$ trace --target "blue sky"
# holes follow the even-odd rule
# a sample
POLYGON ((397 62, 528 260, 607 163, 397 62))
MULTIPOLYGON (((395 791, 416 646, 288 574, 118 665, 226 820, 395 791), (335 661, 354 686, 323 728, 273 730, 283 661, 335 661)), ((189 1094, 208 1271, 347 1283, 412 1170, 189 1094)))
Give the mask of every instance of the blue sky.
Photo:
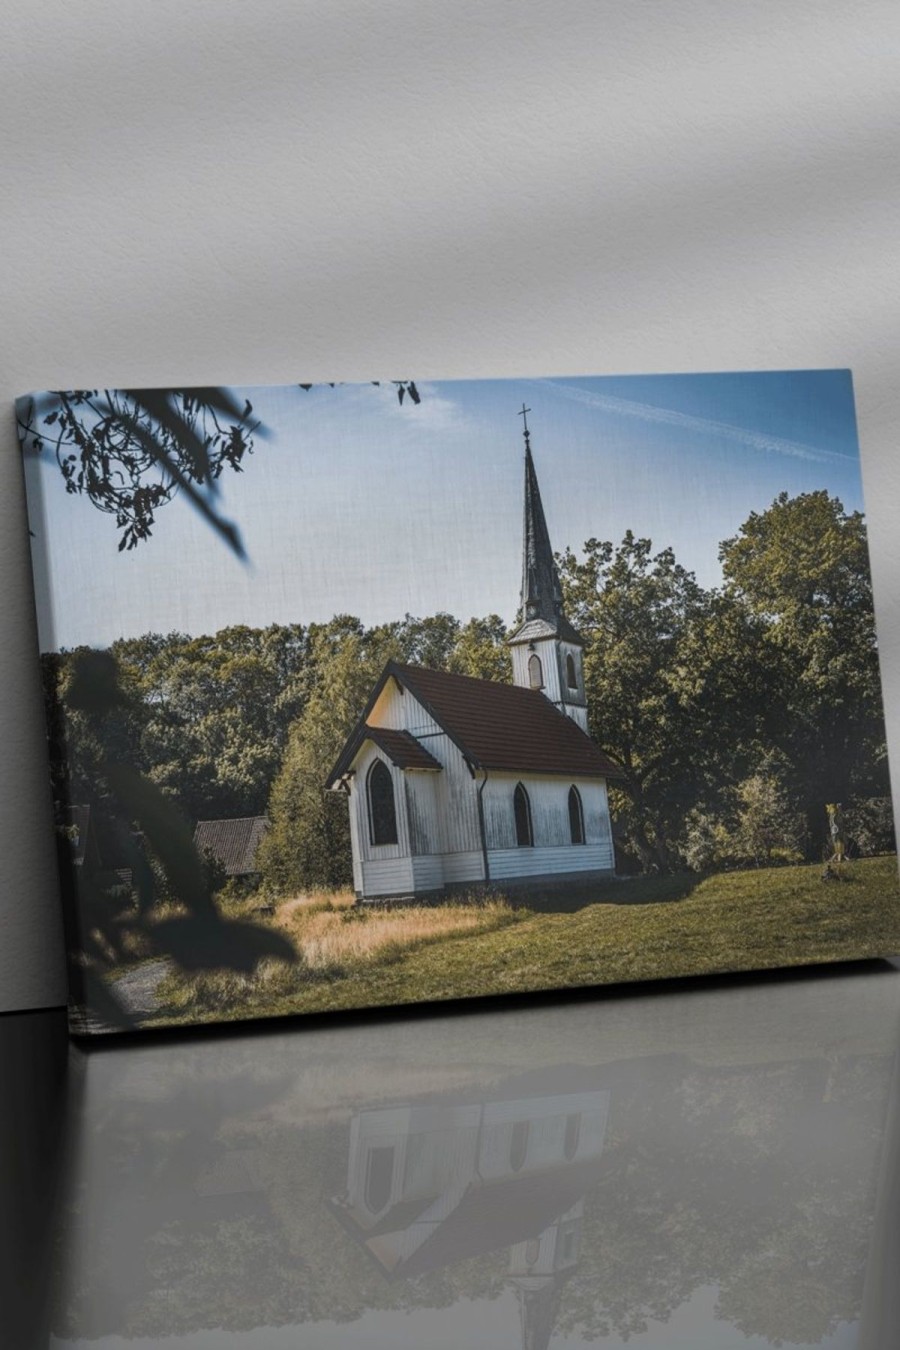
POLYGON ((115 522, 81 498, 66 494, 54 461, 26 460, 42 649, 93 644, 150 631, 208 633, 229 624, 325 621, 336 613, 355 613, 368 623, 447 610, 462 619, 495 611, 511 621, 519 600, 522 515, 522 402, 527 402, 533 449, 553 545, 579 550, 588 537, 620 540, 627 528, 674 552, 705 586, 719 583, 718 544, 783 491, 793 494, 825 488, 852 511, 863 507, 851 378, 847 370, 425 383, 420 405, 399 405, 393 387, 365 385, 239 389, 269 430, 240 475, 224 474, 220 503, 242 533, 250 562, 241 564, 183 499, 161 508, 152 539, 120 555, 115 522))

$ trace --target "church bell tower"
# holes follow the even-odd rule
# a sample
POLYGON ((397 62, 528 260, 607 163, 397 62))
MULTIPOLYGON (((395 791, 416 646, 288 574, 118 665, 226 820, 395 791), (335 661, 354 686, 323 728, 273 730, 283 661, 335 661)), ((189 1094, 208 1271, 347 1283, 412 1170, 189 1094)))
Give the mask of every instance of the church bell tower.
POLYGON ((530 434, 527 424, 527 408, 523 404, 525 462, 524 531, 520 626, 509 640, 512 658, 514 684, 540 691, 587 733, 587 715, 583 662, 583 640, 564 616, 560 581, 551 546, 530 445, 530 434))

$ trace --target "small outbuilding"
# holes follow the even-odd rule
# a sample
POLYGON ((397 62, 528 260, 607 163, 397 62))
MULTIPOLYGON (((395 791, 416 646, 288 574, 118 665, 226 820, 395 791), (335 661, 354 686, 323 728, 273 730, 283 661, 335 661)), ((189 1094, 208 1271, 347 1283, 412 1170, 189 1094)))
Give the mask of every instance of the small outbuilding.
POLYGON ((222 864, 229 878, 239 878, 249 883, 255 882, 259 877, 256 856, 259 845, 269 827, 270 822, 266 816, 200 821, 195 827, 194 842, 199 854, 209 853, 222 864))

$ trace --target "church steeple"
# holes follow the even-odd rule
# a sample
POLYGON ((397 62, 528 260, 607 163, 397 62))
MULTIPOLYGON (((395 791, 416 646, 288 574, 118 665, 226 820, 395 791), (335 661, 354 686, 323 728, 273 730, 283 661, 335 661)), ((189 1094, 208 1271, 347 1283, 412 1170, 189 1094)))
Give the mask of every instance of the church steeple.
POLYGON ((524 620, 542 619, 556 628, 562 617, 562 597, 560 581, 551 545, 530 445, 530 435, 527 423, 527 414, 530 410, 523 405, 520 415, 524 421, 525 461, 523 580, 521 592, 521 609, 524 620))
POLYGON ((552 549, 531 448, 527 414, 530 410, 523 404, 521 412, 525 445, 524 525, 520 626, 508 641, 512 651, 514 684, 544 691, 549 699, 587 731, 587 720, 583 673, 583 640, 565 617, 560 579, 552 549))

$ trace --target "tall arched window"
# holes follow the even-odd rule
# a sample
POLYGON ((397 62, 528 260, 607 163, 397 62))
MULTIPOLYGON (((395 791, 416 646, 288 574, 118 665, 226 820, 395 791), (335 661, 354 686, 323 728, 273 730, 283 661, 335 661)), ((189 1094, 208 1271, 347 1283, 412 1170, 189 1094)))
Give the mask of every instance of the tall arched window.
POLYGON ((585 844, 585 834, 582 801, 576 785, 571 785, 568 796, 568 808, 570 831, 571 844, 585 844))
POLYGON ((542 665, 540 659, 537 654, 533 654, 529 657, 528 666, 529 686, 534 689, 539 689, 543 688, 543 678, 542 665))
POLYGON ((578 683, 576 665, 573 655, 570 652, 566 657, 566 675, 567 685, 570 690, 578 690, 578 683))
POLYGON ((371 845, 386 845, 398 843, 396 811, 393 784, 390 772, 383 760, 377 759, 368 773, 367 785, 370 837, 371 845))
POLYGON ((566 1120, 564 1140, 564 1156, 567 1161, 571 1161, 576 1154, 580 1138, 581 1126, 581 1112, 567 1116, 566 1120))
POLYGON ((365 1188, 365 1200, 366 1206, 371 1214, 379 1214, 387 1205, 390 1199, 393 1179, 395 1149, 391 1147, 371 1147, 368 1152, 366 1163, 365 1188))
POLYGON ((514 798, 514 809, 517 846, 533 846, 533 839, 532 822, 529 798, 524 786, 520 783, 515 787, 514 798))
POLYGON ((530 1121, 516 1121, 513 1125, 510 1138, 509 1157, 511 1171, 518 1172, 524 1164, 527 1154, 530 1130, 530 1121))

